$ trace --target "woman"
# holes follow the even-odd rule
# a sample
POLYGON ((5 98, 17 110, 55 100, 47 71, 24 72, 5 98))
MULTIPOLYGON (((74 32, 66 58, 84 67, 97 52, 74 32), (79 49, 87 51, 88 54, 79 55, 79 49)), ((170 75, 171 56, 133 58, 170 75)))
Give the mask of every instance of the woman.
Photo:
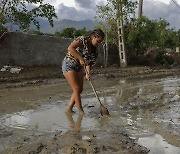
POLYGON ((83 90, 83 66, 86 70, 86 79, 89 80, 91 79, 91 68, 95 63, 97 56, 97 52, 96 47, 97 49, 98 44, 102 42, 104 38, 104 34, 102 30, 100 29, 96 29, 92 31, 92 32, 89 36, 85 37, 83 36, 79 37, 72 42, 68 47, 68 51, 62 63, 62 68, 63 74, 70 85, 73 91, 73 92, 70 99, 69 105, 67 109, 67 112, 73 112, 73 107, 76 102, 77 109, 78 107, 79 114, 84 114, 84 112, 82 106, 81 99, 80 95, 83 90))

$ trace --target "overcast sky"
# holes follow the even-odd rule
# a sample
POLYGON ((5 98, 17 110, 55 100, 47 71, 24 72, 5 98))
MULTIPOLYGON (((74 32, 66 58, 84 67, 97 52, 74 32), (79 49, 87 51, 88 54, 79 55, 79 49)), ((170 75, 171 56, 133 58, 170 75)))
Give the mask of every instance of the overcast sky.
MULTIPOLYGON (((106 4, 106 0, 44 0, 54 6, 56 10, 56 12, 58 16, 58 20, 64 19, 79 20, 84 20, 89 19, 94 20, 94 16, 96 15, 96 11, 97 9, 96 5, 102 5, 106 4)), ((170 23, 172 29, 173 28, 180 29, 180 0, 176 0, 176 1, 179 5, 179 7, 175 5, 172 1, 173 0, 143 0, 143 14, 151 19, 157 19, 162 18, 166 20, 170 23)))

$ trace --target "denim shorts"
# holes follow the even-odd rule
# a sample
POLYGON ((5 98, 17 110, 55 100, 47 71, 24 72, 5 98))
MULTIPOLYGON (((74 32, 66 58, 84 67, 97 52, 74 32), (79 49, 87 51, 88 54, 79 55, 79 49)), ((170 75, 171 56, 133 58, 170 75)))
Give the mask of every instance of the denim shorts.
POLYGON ((68 71, 73 70, 77 72, 82 72, 83 70, 83 66, 79 65, 81 64, 74 63, 69 60, 65 57, 62 62, 62 70, 63 74, 67 73, 68 71))

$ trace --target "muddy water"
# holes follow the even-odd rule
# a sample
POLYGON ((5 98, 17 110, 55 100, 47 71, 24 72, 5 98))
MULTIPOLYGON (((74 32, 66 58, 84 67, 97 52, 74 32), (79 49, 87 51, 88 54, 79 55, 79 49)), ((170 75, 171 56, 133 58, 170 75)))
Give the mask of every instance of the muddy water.
MULTIPOLYGON (((0 151, 2 151, 17 144, 18 140, 28 140, 37 137, 57 132, 62 134, 70 130, 81 131, 108 129, 113 129, 113 125, 126 130, 131 138, 135 139, 139 144, 151 149, 149 153, 168 154, 172 153, 176 154, 180 153, 180 113, 179 109, 180 105, 180 79, 177 75, 173 77, 169 77, 157 79, 113 79, 115 78, 109 79, 101 78, 101 80, 96 79, 94 82, 95 87, 102 102, 108 109, 110 111, 111 117, 107 119, 102 118, 99 114, 98 103, 88 83, 85 83, 84 93, 82 95, 82 100, 84 108, 86 114, 83 116, 78 116, 76 113, 72 115, 66 114, 64 112, 68 102, 68 98, 70 97, 69 90, 65 85, 57 85, 36 87, 20 88, 8 91, 4 91, 1 93, 1 97, 4 103, 11 101, 17 102, 19 101, 29 103, 33 106, 32 101, 40 102, 38 107, 34 109, 2 115, 0 118, 0 122, 1 128, 4 132, 3 138, 0 138, 0 151), (6 96, 8 95, 9 99, 2 96, 6 96), (16 98, 18 94, 21 98, 16 98), (47 96, 47 100, 43 98, 47 96)), ((83 136, 84 139, 88 139, 88 136, 83 136)))

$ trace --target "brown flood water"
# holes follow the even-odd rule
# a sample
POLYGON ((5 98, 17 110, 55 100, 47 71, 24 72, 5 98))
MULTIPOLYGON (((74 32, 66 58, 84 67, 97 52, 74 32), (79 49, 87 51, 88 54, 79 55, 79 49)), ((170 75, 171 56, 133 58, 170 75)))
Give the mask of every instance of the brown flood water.
MULTIPOLYGON (((100 117, 97 101, 87 81, 85 81, 84 91, 82 95, 82 100, 85 112, 85 116, 80 116, 76 113, 72 115, 68 115, 64 113, 67 106, 70 95, 70 90, 66 83, 63 82, 58 84, 46 85, 34 87, 29 87, 9 89, 5 89, 1 90, 0 99, 0 103, 3 107, 3 111, 0 115, 0 131, 2 130, 0 141, 0 153, 12 147, 16 147, 19 140, 36 140, 37 136, 42 136, 54 133, 59 133, 63 134, 71 130, 86 132, 87 131, 97 131, 102 129, 113 130, 115 126, 120 129, 124 129, 133 140, 134 138, 136 142, 150 150, 148 154, 179 154, 180 152, 180 93, 180 76, 170 77, 151 79, 122 79, 115 78, 109 79, 103 78, 94 80, 95 87, 102 102, 108 109, 111 115, 112 116, 107 119, 100 117), (16 104, 16 108, 12 105, 10 104, 16 104)), ((81 140, 86 140, 90 139, 88 135, 83 135, 81 140)))

